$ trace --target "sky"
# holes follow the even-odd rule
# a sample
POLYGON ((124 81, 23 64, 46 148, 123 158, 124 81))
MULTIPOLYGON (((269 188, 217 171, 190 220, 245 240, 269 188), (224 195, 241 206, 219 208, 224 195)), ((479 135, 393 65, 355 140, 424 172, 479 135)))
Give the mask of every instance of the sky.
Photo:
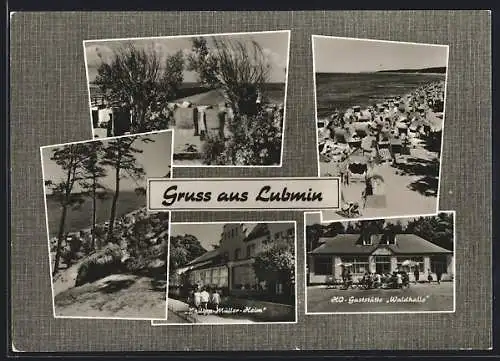
POLYGON ((447 67, 447 47, 445 46, 396 42, 390 42, 367 40, 360 40, 340 38, 314 37, 314 59, 316 72, 337 73, 347 73, 370 72, 384 70, 411 69, 419 69, 431 67, 447 67))
MULTIPOLYGON (((171 163, 171 153, 172 131, 165 131, 149 134, 146 136, 155 141, 151 143, 146 143, 142 142, 138 139, 134 145, 136 148, 141 149, 144 153, 137 154, 136 159, 144 168, 146 175, 142 181, 135 181, 129 178, 123 178, 120 183, 120 189, 124 191, 132 191, 139 187, 146 187, 146 179, 149 177, 163 177, 169 172, 171 163)), ((44 173, 44 180, 50 180, 57 182, 64 179, 64 173, 58 165, 50 159, 56 146, 47 147, 42 149, 44 173)), ((107 177, 101 179, 101 183, 107 188, 114 189, 115 179, 114 174, 109 168, 107 177)), ((81 189, 76 185, 73 192, 79 192, 81 189)), ((102 140, 105 145, 110 140, 102 140)), ((48 189, 45 190, 49 193, 48 189)))
POLYGON ((203 247, 208 251, 213 249, 212 244, 220 244, 221 235, 224 223, 191 224, 192 223, 172 223, 170 232, 172 236, 176 236, 189 234, 195 236, 200 242, 203 247))
MULTIPOLYGON (((182 223, 172 223, 171 230, 170 229, 171 236, 185 235, 188 234, 195 236, 200 242, 203 247, 208 251, 213 249, 212 245, 216 244, 220 244, 221 235, 223 230, 223 226, 227 223, 206 223, 202 224, 182 223)), ((252 228, 256 226, 256 223, 248 223, 245 225, 248 230, 254 229, 252 228)))
MULTIPOLYGON (((191 37, 178 37, 169 38, 165 37, 163 38, 144 38, 131 40, 89 41, 85 42, 85 53, 88 69, 88 79, 90 82, 94 81, 97 73, 97 68, 104 62, 108 64, 111 60, 115 51, 127 43, 133 43, 135 46, 156 51, 160 55, 163 62, 167 55, 171 55, 180 50, 187 54, 191 51, 192 44, 191 37)), ((270 75, 270 82, 285 82, 288 51, 288 32, 273 32, 271 33, 260 33, 233 35, 219 35, 218 38, 230 39, 235 41, 239 41, 246 45, 250 45, 252 40, 257 42, 262 48, 267 57, 268 61, 271 66, 270 75)), ((196 73, 184 71, 184 82, 194 82, 198 81, 196 73)), ((207 37, 209 47, 214 45, 210 37, 207 37)))

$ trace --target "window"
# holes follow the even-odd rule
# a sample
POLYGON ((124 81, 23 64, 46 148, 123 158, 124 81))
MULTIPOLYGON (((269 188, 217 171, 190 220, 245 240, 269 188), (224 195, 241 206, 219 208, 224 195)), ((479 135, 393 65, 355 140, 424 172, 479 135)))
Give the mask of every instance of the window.
POLYGON ((400 268, 404 268, 402 264, 404 261, 409 260, 415 263, 416 264, 411 266, 411 271, 414 271, 417 266, 419 271, 419 272, 423 273, 425 271, 424 264, 424 258, 422 257, 398 257, 397 262, 397 267, 400 268))
POLYGON ((220 281, 220 269, 218 268, 216 268, 212 270, 212 277, 211 284, 219 285, 220 281))
POLYGON ((221 287, 227 286, 228 284, 228 269, 225 267, 224 267, 220 269, 219 277, 220 276, 218 285, 221 287))
POLYGON ((381 241, 380 244, 391 245, 395 245, 396 243, 396 236, 397 235, 393 234, 388 233, 390 234, 386 234, 383 236, 381 241))
POLYGON ((391 256, 375 256, 376 271, 378 274, 389 273, 391 272, 391 256))
POLYGON ((333 267, 332 257, 315 257, 314 260, 314 273, 317 275, 332 275, 333 273, 333 267))
POLYGON ((352 263, 351 272, 355 274, 364 274, 365 272, 369 272, 369 266, 368 257, 342 257, 342 263, 352 263))
POLYGON ((255 251, 256 245, 254 244, 250 244, 252 245, 248 245, 246 249, 247 254, 246 255, 247 258, 251 258, 251 257, 255 256, 255 251))
POLYGON ((364 236, 363 239, 363 245, 366 246, 374 244, 372 242, 372 237, 370 236, 364 236))
POLYGON ((432 256, 430 259, 430 264, 431 272, 438 274, 442 274, 447 273, 447 262, 447 257, 445 256, 432 256))
POLYGON ((235 260, 238 260, 240 257, 241 249, 239 248, 238 247, 235 251, 234 256, 235 260))

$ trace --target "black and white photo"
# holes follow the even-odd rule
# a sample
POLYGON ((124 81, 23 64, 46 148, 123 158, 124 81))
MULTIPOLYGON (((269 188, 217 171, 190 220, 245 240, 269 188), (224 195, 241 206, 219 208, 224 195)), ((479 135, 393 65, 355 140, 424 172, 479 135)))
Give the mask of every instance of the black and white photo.
POLYGON ((296 292, 295 281, 296 259, 295 255, 296 239, 296 222, 255 222, 243 223, 237 222, 215 223, 172 223, 169 252, 168 297, 168 315, 166 321, 154 321, 153 324, 186 324, 193 323, 216 324, 283 323, 296 322, 296 292))
POLYGON ((408 216, 408 217, 321 223, 320 213, 304 213, 306 253, 306 314, 357 313, 404 313, 455 312, 455 211, 443 211, 434 216, 408 216))
POLYGON ((173 162, 177 166, 281 166, 282 150, 285 121, 286 90, 290 31, 278 31, 119 39, 84 40, 85 58, 93 133, 95 138, 109 137, 157 130, 174 129, 174 147, 173 162))
POLYGON ((315 86, 318 163, 319 176, 339 176, 342 181, 342 208, 338 211, 326 211, 321 214, 324 220, 339 220, 349 218, 371 218, 421 214, 435 214, 438 209, 443 124, 444 120, 447 68, 448 58, 448 46, 375 40, 330 37, 313 35, 312 39, 315 86))
POLYGON ((161 319, 166 318, 166 294, 167 274, 166 270, 169 230, 169 212, 159 213, 148 213, 146 207, 146 181, 148 177, 170 177, 172 150, 172 130, 41 147, 41 151, 54 316, 66 318, 161 319))

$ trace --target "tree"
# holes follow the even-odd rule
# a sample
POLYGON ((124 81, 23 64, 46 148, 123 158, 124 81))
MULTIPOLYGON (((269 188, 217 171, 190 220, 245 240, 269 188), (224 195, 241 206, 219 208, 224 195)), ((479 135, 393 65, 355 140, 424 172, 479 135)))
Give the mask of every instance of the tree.
POLYGON ((197 238, 192 235, 186 234, 184 235, 172 236, 170 239, 170 246, 169 267, 172 271, 183 266, 207 252, 203 247, 197 238))
POLYGON ((394 234, 399 234, 404 232, 404 228, 401 221, 399 220, 398 219, 395 223, 389 222, 386 224, 385 229, 390 232, 394 234))
POLYGON ((129 44, 115 51, 114 57, 109 64, 103 62, 99 67, 95 83, 99 86, 108 102, 117 103, 126 110, 131 110, 132 133, 136 133, 161 129, 165 129, 168 125, 171 114, 167 109, 166 105, 169 100, 175 99, 178 90, 183 80, 184 57, 181 52, 166 57, 165 64, 161 64, 160 55, 156 52, 136 48, 133 44, 129 44))
POLYGON ((83 164, 87 161, 88 155, 87 149, 84 144, 79 143, 77 144, 71 144, 54 148, 50 159, 56 163, 61 168, 64 173, 64 179, 58 182, 54 182, 51 180, 45 180, 45 185, 51 192, 53 197, 57 199, 61 207, 61 215, 59 223, 55 260, 54 261, 53 276, 58 273, 61 255, 67 212, 70 207, 77 208, 83 203, 83 199, 81 193, 73 193, 75 184, 81 180, 83 176, 83 164))
POLYGON ((188 69, 198 73, 200 82, 210 87, 220 89, 227 103, 231 108, 234 114, 242 113, 251 115, 256 113, 258 97, 269 77, 270 66, 260 45, 256 41, 251 41, 251 48, 239 41, 231 41, 212 38, 214 45, 209 51, 206 39, 196 37, 193 41, 192 52, 188 59, 188 69))
POLYGON ((453 250, 453 246, 454 242, 453 238, 454 230, 453 214, 440 213, 436 216, 430 217, 420 217, 409 222, 406 229, 407 232, 415 234, 433 243, 449 250, 453 250))
POLYGON ((145 173, 144 168, 137 164, 136 154, 142 153, 142 150, 133 146, 136 141, 139 140, 146 143, 155 141, 145 136, 132 136, 130 137, 121 137, 111 140, 105 148, 103 158, 101 164, 110 167, 114 170, 115 186, 111 207, 108 230, 107 231, 107 242, 114 242, 114 237, 113 233, 116 214, 116 208, 120 193, 120 180, 128 176, 135 180, 144 178, 145 173))
POLYGON ((82 193, 92 198, 92 213, 91 236, 90 250, 94 251, 96 247, 95 243, 96 237, 96 208, 97 199, 103 199, 106 197, 105 188, 99 181, 99 179, 106 177, 107 173, 105 168, 100 163, 103 153, 103 143, 100 141, 93 141, 85 144, 89 157, 83 162, 83 171, 84 173, 79 183, 84 192, 82 193))
POLYGON ((309 252, 317 248, 320 237, 323 236, 325 229, 324 225, 318 224, 312 224, 314 225, 310 225, 306 226, 306 252, 309 252))
POLYGON ((279 242, 267 245, 263 250, 256 255, 254 262, 252 265, 256 276, 259 281, 265 281, 271 284, 281 283, 286 286, 284 288, 289 296, 293 291, 293 285, 295 281, 295 257, 293 243, 289 242, 279 242))
POLYGON ((337 234, 341 234, 344 233, 344 226, 342 222, 332 222, 324 228, 324 236, 327 237, 333 237, 337 235, 337 234))

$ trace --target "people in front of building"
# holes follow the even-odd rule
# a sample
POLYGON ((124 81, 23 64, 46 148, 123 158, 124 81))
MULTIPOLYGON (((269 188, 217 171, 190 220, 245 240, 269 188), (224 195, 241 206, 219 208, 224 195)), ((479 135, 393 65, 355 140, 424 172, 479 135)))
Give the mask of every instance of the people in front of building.
POLYGON ((346 283, 347 273, 346 267, 343 265, 341 265, 341 273, 342 283, 344 284, 346 283))
POLYGON ((401 273, 399 271, 396 275, 396 278, 397 288, 403 288, 403 278, 401 273))
POLYGON ((202 312, 206 314, 206 313, 208 310, 208 303, 210 299, 210 296, 206 288, 203 288, 203 289, 200 294, 201 302, 201 306, 202 312))
POLYGON ((220 300, 221 302, 221 297, 219 291, 220 290, 214 289, 214 292, 212 293, 211 300, 213 305, 216 312, 219 310, 220 300))
POLYGON ((432 273, 431 275, 431 271, 432 270, 428 269, 428 281, 430 284, 433 280, 432 273))
POLYGON ((382 285, 382 277, 379 273, 375 273, 374 278, 374 288, 380 288, 382 285))
POLYGON ((419 271, 418 267, 415 267, 414 273, 415 283, 416 285, 419 281, 419 271))
POLYGON ((193 296, 195 309, 196 309, 198 313, 201 309, 201 293, 198 287, 199 286, 196 286, 193 296))
POLYGON ((440 283, 442 276, 442 272, 439 268, 436 272, 436 279, 438 284, 440 284, 440 283))

